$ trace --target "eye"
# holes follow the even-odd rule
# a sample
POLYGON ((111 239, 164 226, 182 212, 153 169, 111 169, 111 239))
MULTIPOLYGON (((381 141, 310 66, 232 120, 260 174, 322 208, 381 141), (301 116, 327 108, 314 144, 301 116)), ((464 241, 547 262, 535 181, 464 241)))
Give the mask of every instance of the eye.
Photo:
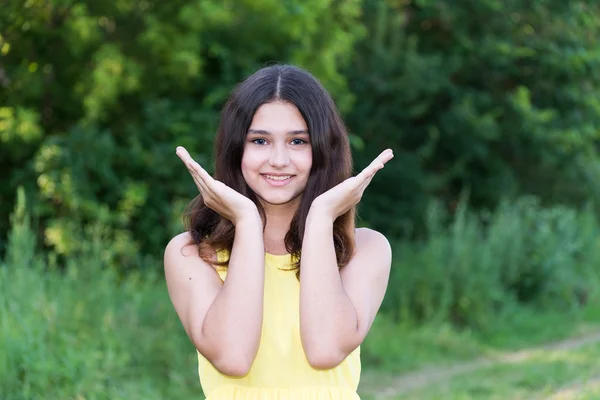
POLYGON ((305 140, 296 138, 292 140, 292 144, 297 145, 306 144, 307 142, 305 140))
POLYGON ((258 138, 259 139, 254 139, 253 138, 252 143, 254 143, 258 145, 262 145, 266 144, 266 140, 264 139, 258 138))

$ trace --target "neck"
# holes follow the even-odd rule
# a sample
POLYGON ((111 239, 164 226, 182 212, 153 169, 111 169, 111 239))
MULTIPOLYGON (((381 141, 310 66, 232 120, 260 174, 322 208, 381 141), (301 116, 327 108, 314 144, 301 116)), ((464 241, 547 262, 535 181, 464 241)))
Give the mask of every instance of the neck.
POLYGON ((284 240, 286 234, 290 228, 290 224, 298 207, 298 204, 291 204, 287 204, 274 206, 267 204, 263 205, 266 217, 266 226, 264 232, 264 239, 265 249, 268 253, 279 254, 283 254, 287 252, 284 240))

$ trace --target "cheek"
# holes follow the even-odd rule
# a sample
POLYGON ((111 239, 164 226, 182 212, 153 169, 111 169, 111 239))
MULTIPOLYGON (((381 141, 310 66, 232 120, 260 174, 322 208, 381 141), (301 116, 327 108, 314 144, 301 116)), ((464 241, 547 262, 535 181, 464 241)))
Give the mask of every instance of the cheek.
POLYGON ((248 182, 249 184, 249 179, 251 175, 252 168, 252 164, 249 161, 248 157, 244 156, 243 157, 241 163, 241 169, 242 175, 247 184, 248 182))
POLYGON ((245 151, 242 157, 241 164, 242 173, 244 174, 251 173, 252 171, 257 169, 260 165, 260 163, 255 154, 254 154, 250 151, 245 151))
POLYGON ((302 156, 299 160, 299 164, 297 165, 301 166, 302 170, 306 171, 306 172, 310 171, 310 170, 312 166, 312 152, 309 148, 309 150, 302 154, 302 156))
POLYGON ((262 168, 264 161, 262 158, 260 153, 255 151, 245 151, 242 157, 241 164, 241 168, 242 176, 247 185, 249 185, 253 190, 257 189, 256 185, 257 185, 260 178, 259 174, 262 168))

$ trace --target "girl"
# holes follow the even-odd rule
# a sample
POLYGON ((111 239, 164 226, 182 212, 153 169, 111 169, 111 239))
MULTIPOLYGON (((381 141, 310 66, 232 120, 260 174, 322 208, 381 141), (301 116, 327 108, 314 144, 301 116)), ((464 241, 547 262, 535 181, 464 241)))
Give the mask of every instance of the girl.
POLYGON ((233 92, 223 110, 215 146, 215 178, 211 177, 181 146, 175 151, 186 166, 201 193, 189 206, 186 215, 186 232, 174 237, 166 247, 164 258, 165 273, 170 298, 187 334, 197 349, 201 385, 208 400, 235 399, 359 399, 356 392, 360 376, 360 346, 369 330, 385 294, 391 263, 391 246, 382 234, 366 228, 354 229, 355 207, 376 172, 393 157, 392 150, 385 150, 363 171, 352 178, 351 152, 346 129, 331 97, 312 75, 298 67, 275 65, 259 70, 239 85, 233 92))

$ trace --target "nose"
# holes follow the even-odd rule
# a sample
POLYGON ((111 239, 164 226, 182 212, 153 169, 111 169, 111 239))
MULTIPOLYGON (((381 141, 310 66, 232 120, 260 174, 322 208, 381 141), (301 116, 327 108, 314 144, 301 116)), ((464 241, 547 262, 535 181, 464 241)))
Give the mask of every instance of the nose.
POLYGON ((273 146, 270 153, 269 158, 269 164, 274 168, 282 169, 288 166, 290 161, 288 151, 285 146, 285 144, 278 144, 280 145, 273 146))

